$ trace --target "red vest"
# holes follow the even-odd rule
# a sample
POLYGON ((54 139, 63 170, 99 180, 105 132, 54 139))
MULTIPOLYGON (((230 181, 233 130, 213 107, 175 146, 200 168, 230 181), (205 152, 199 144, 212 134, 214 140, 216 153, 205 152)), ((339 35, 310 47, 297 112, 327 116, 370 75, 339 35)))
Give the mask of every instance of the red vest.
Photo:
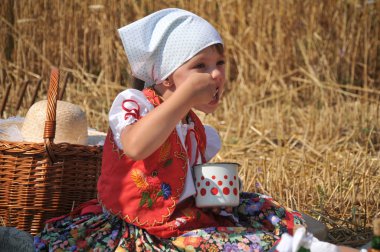
MULTIPOLYGON (((164 144, 144 160, 134 161, 124 154, 117 146, 114 141, 113 135, 110 129, 106 138, 103 150, 103 158, 101 175, 98 182, 98 197, 103 206, 111 213, 119 216, 127 222, 146 229, 153 228, 164 224, 169 220, 175 209, 178 202, 179 198, 183 191, 187 173, 188 155, 186 151, 183 147, 175 128, 164 144)), ((197 140, 200 153, 204 156, 206 142, 206 138, 204 128, 198 117, 191 111, 190 116, 195 126, 195 133, 197 140)), ((143 92, 154 106, 158 106, 161 102, 159 98, 152 89, 145 89, 143 92)))

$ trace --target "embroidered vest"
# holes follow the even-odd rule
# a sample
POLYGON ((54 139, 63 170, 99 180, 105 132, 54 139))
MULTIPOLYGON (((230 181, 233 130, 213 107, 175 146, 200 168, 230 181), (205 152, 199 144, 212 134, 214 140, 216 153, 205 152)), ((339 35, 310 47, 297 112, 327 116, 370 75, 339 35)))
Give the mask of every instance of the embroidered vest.
MULTIPOLYGON (((158 226, 166 223, 174 211, 181 195, 183 191, 188 167, 188 155, 185 149, 182 145, 175 128, 167 140, 154 152, 150 156, 143 160, 134 161, 124 154, 122 150, 118 149, 113 137, 112 131, 109 129, 103 149, 103 158, 101 175, 98 182, 98 198, 102 205, 111 213, 117 215, 127 222, 143 228, 158 226)), ((189 115, 194 123, 195 133, 201 155, 204 163, 204 155, 206 144, 206 137, 203 125, 194 112, 190 111, 189 115)), ((154 106, 158 106, 161 102, 160 98, 156 95, 153 89, 145 89, 143 92, 148 99, 154 106)))

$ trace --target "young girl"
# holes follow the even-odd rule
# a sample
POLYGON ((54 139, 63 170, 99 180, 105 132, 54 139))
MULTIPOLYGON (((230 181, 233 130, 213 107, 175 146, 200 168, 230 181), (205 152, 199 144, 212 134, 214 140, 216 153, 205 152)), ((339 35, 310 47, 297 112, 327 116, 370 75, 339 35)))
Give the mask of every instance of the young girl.
POLYGON ((254 193, 241 193, 239 206, 234 209, 197 209, 194 203, 195 188, 191 168, 196 164, 208 162, 220 150, 220 140, 215 130, 211 127, 203 125, 192 109, 208 113, 214 112, 219 104, 224 90, 225 78, 223 43, 217 31, 206 21, 193 13, 178 9, 163 9, 118 30, 132 70, 133 76, 145 83, 145 90, 128 89, 118 94, 112 105, 109 115, 110 127, 104 147, 102 170, 98 183, 98 199, 86 203, 68 215, 49 221, 44 231, 34 239, 37 250, 58 250, 84 251, 92 249, 100 251, 174 251, 186 249, 204 251, 268 251, 273 247, 283 233, 293 234, 294 229, 304 224, 300 214, 277 204, 270 197, 254 193))

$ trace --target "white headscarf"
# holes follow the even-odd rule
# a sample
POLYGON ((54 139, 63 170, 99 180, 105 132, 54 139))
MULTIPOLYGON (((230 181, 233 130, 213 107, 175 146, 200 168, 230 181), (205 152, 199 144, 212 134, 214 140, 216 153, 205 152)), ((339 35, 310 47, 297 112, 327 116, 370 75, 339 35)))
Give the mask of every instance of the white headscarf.
POLYGON ((132 23, 117 30, 120 36, 130 64, 132 69, 132 73, 135 77, 145 81, 145 87, 161 83, 180 66, 199 52, 209 46, 214 44, 223 43, 221 37, 212 25, 202 18, 190 12, 181 9, 173 8, 158 11, 132 23))

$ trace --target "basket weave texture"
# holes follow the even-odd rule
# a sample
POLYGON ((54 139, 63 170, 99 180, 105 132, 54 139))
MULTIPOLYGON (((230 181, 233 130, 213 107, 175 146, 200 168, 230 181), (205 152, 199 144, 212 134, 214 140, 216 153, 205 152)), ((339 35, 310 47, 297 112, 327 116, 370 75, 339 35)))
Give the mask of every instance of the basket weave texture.
POLYGON ((56 120, 56 112, 58 92, 59 72, 57 68, 52 68, 48 93, 47 109, 44 133, 44 143, 0 141, 0 217, 6 226, 13 226, 33 234, 42 231, 45 221, 51 218, 66 214, 77 205, 86 201, 96 198, 96 190, 97 180, 100 174, 102 153, 102 147, 64 143, 54 144, 56 120))

